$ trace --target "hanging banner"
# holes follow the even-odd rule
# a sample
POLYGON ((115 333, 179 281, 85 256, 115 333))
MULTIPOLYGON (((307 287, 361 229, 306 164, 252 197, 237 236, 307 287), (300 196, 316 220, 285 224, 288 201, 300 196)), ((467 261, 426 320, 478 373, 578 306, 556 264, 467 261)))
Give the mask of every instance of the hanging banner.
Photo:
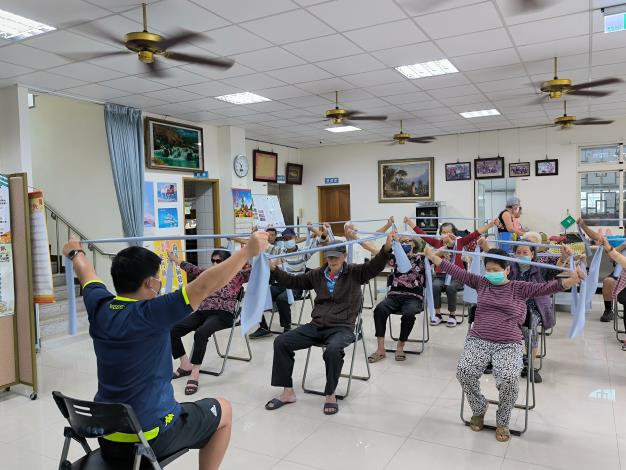
POLYGON ((261 229, 265 229, 269 226, 278 227, 280 232, 280 227, 284 227, 285 224, 283 215, 278 197, 274 195, 253 195, 254 207, 254 222, 257 227, 261 229))
POLYGON ((55 299, 54 294, 52 276, 52 270, 50 260, 50 254, 43 193, 39 191, 29 193, 32 259, 33 267, 33 294, 34 302, 38 304, 45 304, 54 303, 55 299))
POLYGON ((10 215, 9 182, 6 176, 0 174, 0 316, 8 316, 14 314, 15 302, 12 245, 10 215))
POLYGON ((155 195, 154 188, 154 183, 151 181, 145 181, 144 184, 143 203, 144 219, 144 234, 153 234, 156 227, 155 195))
MULTIPOLYGON (((161 258, 161 263, 159 273, 159 278, 164 289, 167 283, 167 274, 169 262, 167 251, 171 251, 182 260, 183 256, 182 240, 167 240, 165 241, 154 241, 152 250, 161 258)), ((175 266, 175 274, 172 279, 172 290, 176 290, 183 287, 187 283, 186 273, 177 266, 175 266)))
POLYGON ((249 233, 252 231, 252 227, 254 223, 254 203, 250 189, 244 189, 232 188, 233 205, 234 213, 234 233, 249 233))

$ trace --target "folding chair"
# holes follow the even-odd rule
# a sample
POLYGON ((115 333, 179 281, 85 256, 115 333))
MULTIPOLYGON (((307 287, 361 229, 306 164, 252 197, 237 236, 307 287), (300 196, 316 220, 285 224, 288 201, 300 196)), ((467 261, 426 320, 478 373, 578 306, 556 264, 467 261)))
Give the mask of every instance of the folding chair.
MULTIPOLYGON (((466 303, 467 302, 463 301, 463 306, 460 321, 457 321, 457 326, 463 324, 466 317, 467 317, 466 310, 466 303)), ((444 285, 441 289, 441 293, 446 293, 446 290, 444 285)), ((447 313, 443 313, 442 311, 442 316, 445 315, 449 316, 449 312, 447 313)), ((458 293, 462 292, 462 289, 458 290, 457 295, 458 297, 458 293)), ((459 316, 455 314, 455 317, 458 318, 459 316)), ((447 293, 446 295, 446 304, 447 302, 447 293)))
MULTIPOLYGON (((354 331, 355 339, 353 343, 350 365, 350 370, 348 374, 341 374, 340 377, 347 378, 347 386, 345 394, 336 394, 337 399, 346 399, 350 392, 352 379, 367 381, 371 378, 371 374, 369 364, 367 358, 368 357, 364 338, 363 337, 363 322, 362 318, 363 304, 363 299, 361 299, 361 304, 355 325, 354 331), (367 370, 367 376, 362 376, 354 374, 354 369, 356 354, 357 344, 360 340, 362 344, 365 362, 367 370)), ((306 380, 308 368, 312 347, 308 348, 302 381, 303 392, 312 394, 324 396, 324 392, 319 390, 309 389, 306 386, 306 380)), ((315 346, 324 349, 324 344, 316 344, 315 346)))
POLYGON ((366 288, 369 290, 370 304, 371 305, 367 306, 363 305, 362 309, 363 308, 371 310, 374 309, 375 305, 375 297, 373 293, 371 282, 371 280, 364 284, 362 288, 362 291, 363 301, 365 297, 366 288))
POLYGON ((243 304, 243 300, 245 293, 243 287, 238 294, 236 305, 233 314, 233 322, 230 331, 229 337, 224 355, 221 353, 216 332, 212 335, 218 356, 224 360, 219 371, 212 371, 204 369, 200 369, 200 373, 215 376, 220 376, 224 371, 228 359, 250 362, 252 358, 252 354, 247 334, 244 338, 248 353, 248 357, 229 355, 230 350, 234 334, 235 328, 241 324, 239 320, 243 304))
MULTIPOLYGON (((534 367, 532 349, 532 339, 530 334, 526 346, 527 350, 528 368, 528 373, 526 379, 526 391, 524 404, 514 404, 515 408, 525 410, 524 428, 518 430, 514 429, 510 429, 511 435, 520 436, 528 430, 528 421, 529 411, 535 408, 536 404, 536 400, 534 378, 534 367), (530 402, 530 397, 532 393, 532 405, 530 402)), ((464 416, 465 398, 465 392, 462 388, 462 396, 460 414, 461 421, 467 426, 470 426, 470 421, 466 420, 464 416)), ((474 320, 476 305, 469 306, 468 325, 468 332, 474 320)), ((495 430, 496 426, 484 424, 485 429, 495 430)), ((494 405, 499 405, 499 401, 489 399, 488 402, 494 405)), ((526 323, 530 324, 530 316, 528 316, 526 323)))
POLYGON ((615 298, 613 304, 614 317, 613 326, 616 336, 616 338, 619 343, 623 343, 624 339, 621 339, 620 336, 622 334, 626 334, 626 330, 620 330, 620 319, 623 325, 624 324, 623 320, 626 313, 623 309, 620 317, 620 311, 619 304, 615 298))
MULTIPOLYGON (((310 303, 312 309, 314 304, 311 290, 303 290, 300 298, 293 300, 295 301, 293 305, 295 305, 296 302, 301 301, 300 309, 297 323, 292 321, 291 326, 302 326, 302 318, 306 301, 308 300, 310 303)), ((268 329, 273 333, 277 334, 281 334, 283 332, 279 331, 271 330, 272 325, 274 317, 277 311, 275 303, 273 303, 272 308, 268 329)))
POLYGON ((183 449, 160 460, 157 459, 151 447, 131 406, 123 404, 99 403, 74 399, 64 396, 61 392, 53 391, 52 395, 59 409, 71 426, 63 428, 65 439, 58 470, 131 470, 148 469, 161 470, 189 450, 183 449), (114 433, 124 433, 135 442, 133 460, 128 462, 128 466, 120 467, 120 461, 106 461, 100 449, 92 450, 87 442, 87 438, 98 438, 114 433), (67 461, 71 440, 78 442, 82 447, 86 455, 74 462, 67 461))
POLYGON ((539 359, 539 366, 537 367, 537 371, 541 371, 543 364, 543 360, 547 354, 547 338, 548 334, 547 334, 546 330, 541 323, 538 326, 538 332, 540 340, 540 351, 538 355, 537 354, 537 359, 539 359))

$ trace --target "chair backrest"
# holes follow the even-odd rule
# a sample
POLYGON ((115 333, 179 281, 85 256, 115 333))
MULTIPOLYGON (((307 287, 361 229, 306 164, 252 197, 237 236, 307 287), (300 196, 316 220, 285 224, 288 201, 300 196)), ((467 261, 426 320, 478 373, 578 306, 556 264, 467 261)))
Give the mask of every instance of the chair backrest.
POLYGON ((70 398, 57 391, 53 391, 52 395, 60 411, 68 421, 73 431, 79 436, 87 438, 96 438, 117 432, 132 434, 137 434, 143 430, 131 406, 123 404, 98 403, 70 398))

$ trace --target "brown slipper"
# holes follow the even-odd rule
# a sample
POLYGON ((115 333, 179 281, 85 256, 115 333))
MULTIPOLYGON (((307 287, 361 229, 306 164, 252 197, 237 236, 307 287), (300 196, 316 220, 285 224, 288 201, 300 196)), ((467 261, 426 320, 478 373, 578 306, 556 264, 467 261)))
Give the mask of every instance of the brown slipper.
POLYGON ((374 363, 379 361, 385 358, 386 357, 385 354, 377 353, 379 352, 373 352, 368 358, 368 362, 370 363, 374 363))
POLYGON ((499 425, 496 429, 496 439, 500 442, 506 442, 510 440, 511 439, 511 435, 510 431, 508 427, 500 426, 499 425))
POLYGON ((401 362, 406 360, 406 354, 403 352, 396 352, 395 355, 395 360, 401 362))
POLYGON ((180 368, 178 368, 173 374, 173 375, 172 379, 176 379, 187 376, 191 375, 192 370, 187 370, 180 368))
POLYGON ((185 395, 191 395, 195 394, 198 390, 199 383, 195 380, 189 379, 191 380, 188 380, 184 391, 185 395))

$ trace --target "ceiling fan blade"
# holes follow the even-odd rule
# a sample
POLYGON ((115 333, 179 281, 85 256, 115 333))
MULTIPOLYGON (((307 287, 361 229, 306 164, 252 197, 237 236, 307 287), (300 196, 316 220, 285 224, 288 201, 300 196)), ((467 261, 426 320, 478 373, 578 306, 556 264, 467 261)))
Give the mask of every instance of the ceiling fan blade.
POLYGON ((169 76, 169 74, 164 70, 166 69, 160 68, 158 67, 156 61, 151 62, 153 63, 148 63, 144 64, 146 65, 148 69, 148 73, 151 77, 158 78, 164 78, 169 76))
POLYGON ((417 143, 429 143, 437 139, 433 136, 425 136, 423 137, 414 137, 407 139, 408 142, 417 143))
POLYGON ((348 118, 345 119, 349 120, 353 120, 370 121, 383 121, 387 119, 387 115, 364 115, 360 116, 352 116, 348 118))
POLYGON ((165 50, 179 43, 188 41, 193 39, 202 38, 207 38, 203 33, 184 30, 179 30, 170 35, 166 36, 160 43, 161 47, 165 50))
POLYGON ((132 54, 132 52, 127 50, 118 50, 105 53, 97 52, 87 52, 68 54, 63 55, 73 60, 80 61, 97 59, 121 55, 132 54))
POLYGON ((210 66, 223 69, 228 69, 232 67, 234 63, 234 61, 230 59, 223 59, 207 57, 202 57, 181 53, 167 51, 162 55, 169 59, 190 63, 210 66))
POLYGON ((608 78, 606 79, 597 80, 573 85, 570 88, 570 90, 577 90, 595 87, 614 84, 623 82, 623 80, 618 78, 608 78))
POLYGON ((530 105, 537 105, 545 103, 548 99, 548 95, 541 93, 543 94, 539 94, 536 98, 526 104, 530 105))
POLYGON ((578 120, 573 123, 576 125, 605 125, 610 124, 614 122, 613 120, 601 120, 598 118, 587 118, 579 120, 578 120))
POLYGON ((540 10, 546 8, 556 2, 548 0, 517 0, 516 4, 515 11, 519 13, 524 13, 532 11, 540 10))
POLYGON ((602 97, 607 96, 613 93, 612 91, 587 90, 581 90, 574 90, 567 93, 568 95, 579 96, 585 96, 602 97))

